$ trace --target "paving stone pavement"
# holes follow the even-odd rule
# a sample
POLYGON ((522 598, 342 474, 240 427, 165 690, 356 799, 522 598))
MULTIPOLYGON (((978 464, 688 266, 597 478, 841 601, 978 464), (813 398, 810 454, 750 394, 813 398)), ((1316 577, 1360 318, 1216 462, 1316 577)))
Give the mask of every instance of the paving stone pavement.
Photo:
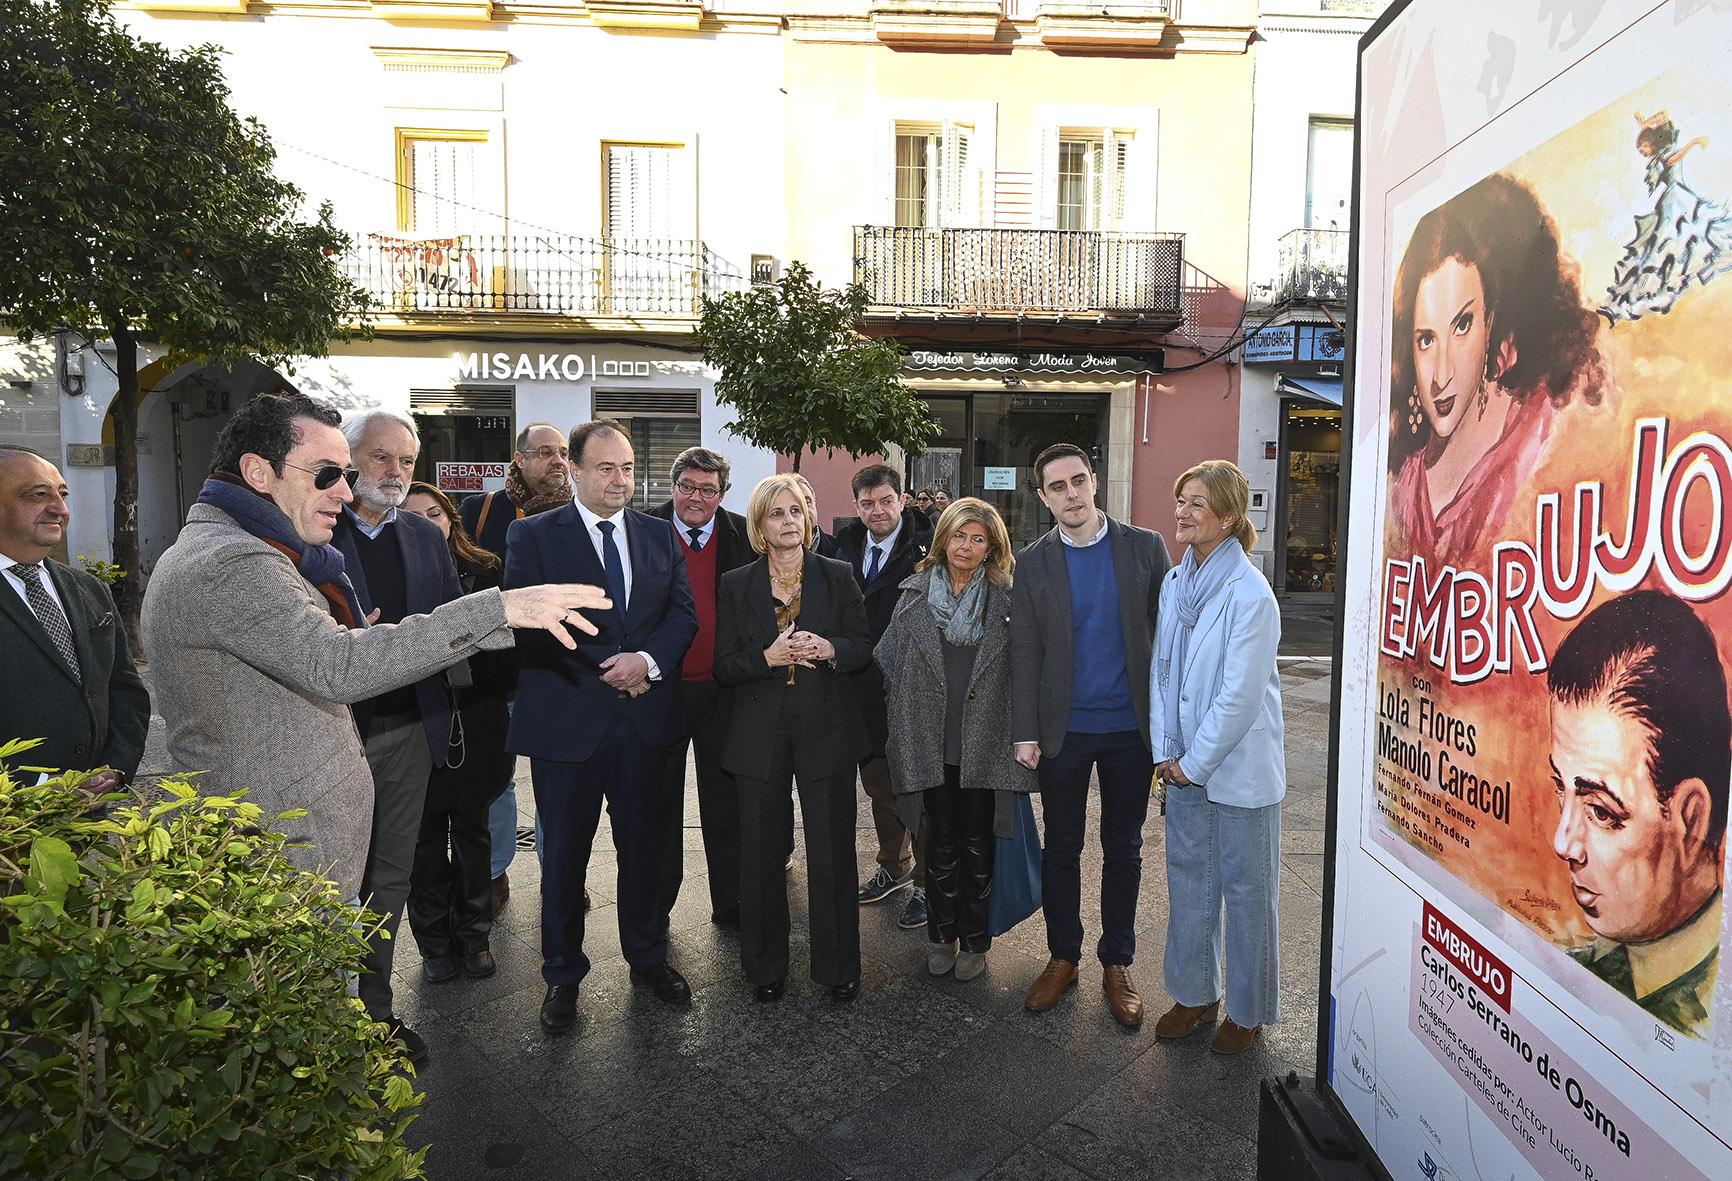
MULTIPOLYGON (((1126 1032, 1107 1013, 1098 964, 1084 963, 1079 985, 1055 1010, 1033 1015, 1022 1008, 1023 991, 1047 959, 1044 924, 1038 914, 994 943, 984 975, 967 983, 927 976, 924 933, 895 926, 903 896, 860 910, 864 990, 855 1005, 838 1007, 806 974, 803 839, 789 881, 794 938, 787 996, 776 1006, 757 1006, 738 966, 738 938, 711 924, 694 787, 687 780, 686 882, 672 920, 670 961, 692 982, 693 1005, 680 1011, 631 986, 615 928, 614 856, 605 818, 592 861, 587 946, 595 966, 580 992, 578 1026, 568 1037, 549 1038, 539 1030, 538 866, 534 852, 520 851, 510 871, 512 894, 492 937, 499 970, 491 979, 427 985, 406 926, 396 958, 398 1014, 427 1038, 431 1059, 415 1080, 426 1098, 409 1138, 428 1147, 427 1174, 440 1181, 474 1178, 743 1178, 1244 1179, 1254 1177, 1258 1081, 1291 1069, 1313 1072, 1330 676, 1327 609, 1293 608, 1281 660, 1290 786, 1283 817, 1280 919, 1283 1017, 1251 1052, 1231 1059, 1209 1054, 1204 1034, 1180 1043, 1156 1042, 1153 1021, 1170 1003, 1160 973, 1166 902, 1162 819, 1150 808, 1133 977, 1151 1016, 1141 1031, 1126 1032)), ((1099 932, 1098 797, 1094 798, 1083 865, 1084 926, 1091 941, 1099 932)), ((876 840, 862 793, 856 847, 862 872, 872 866, 876 840)), ((158 720, 144 766, 164 764, 158 720)), ((528 825, 529 766, 519 761, 520 798, 528 825)))

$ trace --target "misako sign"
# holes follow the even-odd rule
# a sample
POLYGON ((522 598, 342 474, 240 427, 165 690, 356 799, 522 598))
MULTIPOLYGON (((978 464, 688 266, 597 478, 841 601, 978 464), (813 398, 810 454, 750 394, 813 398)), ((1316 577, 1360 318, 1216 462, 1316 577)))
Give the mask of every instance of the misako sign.
POLYGON ((1540 5, 1506 0, 1416 0, 1395 6, 1361 44, 1353 367, 1347 426, 1352 449, 1341 644, 1326 1079, 1392 1176, 1596 1178, 1732 1178, 1732 978, 1725 889, 1732 757, 1732 80, 1732 6, 1703 3, 1580 5, 1563 32, 1540 5))

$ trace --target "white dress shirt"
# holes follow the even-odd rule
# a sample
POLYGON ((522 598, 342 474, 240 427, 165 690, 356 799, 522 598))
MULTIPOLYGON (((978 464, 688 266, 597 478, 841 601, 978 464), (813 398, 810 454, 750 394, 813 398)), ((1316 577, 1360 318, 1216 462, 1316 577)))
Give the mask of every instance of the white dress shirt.
POLYGON ((1081 543, 1072 540, 1070 536, 1061 529, 1059 533, 1061 542, 1074 548, 1088 548, 1100 542, 1104 537, 1108 530, 1109 519, 1106 514, 1097 509, 1099 521, 1099 527, 1097 531, 1087 542, 1081 543))
POLYGON ((882 550, 878 566, 880 574, 887 564, 904 522, 899 513, 896 519, 896 526, 888 536, 881 540, 874 538, 868 529, 867 534, 869 543, 863 556, 862 575, 872 568, 871 555, 874 549, 882 550))
MULTIPOLYGON (((633 568, 623 508, 606 517, 599 516, 574 497, 573 503, 579 514, 597 557, 605 572, 605 560, 602 531, 597 527, 601 521, 612 522, 614 543, 619 553, 623 574, 623 581, 627 602, 615 605, 623 617, 629 605, 633 580, 633 568)), ((659 665, 646 650, 638 653, 648 665, 648 676, 651 681, 661 680, 659 665)))
MULTIPOLYGON (((26 607, 30 608, 25 581, 12 568, 20 563, 5 555, 0 553, 0 573, 6 582, 17 594, 26 607)), ((60 598, 52 577, 44 564, 38 580, 48 595, 61 610, 62 614, 66 615, 65 604, 60 598)))
POLYGON ((709 521, 703 526, 698 528, 698 544, 694 547, 690 534, 691 527, 687 525, 676 516, 673 521, 676 532, 688 549, 701 549, 709 544, 714 535, 717 514, 713 514, 709 521))

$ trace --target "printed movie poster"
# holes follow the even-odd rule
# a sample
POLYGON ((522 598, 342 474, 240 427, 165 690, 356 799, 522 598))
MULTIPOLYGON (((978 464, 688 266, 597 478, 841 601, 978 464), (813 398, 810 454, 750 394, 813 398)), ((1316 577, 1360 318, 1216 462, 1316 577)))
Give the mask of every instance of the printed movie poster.
POLYGON ((1711 1034, 1722 937, 1728 797, 1732 776, 1732 330, 1732 168, 1713 167, 1713 125, 1732 100, 1727 77, 1674 69, 1419 215, 1401 248, 1391 291, 1387 495, 1376 711, 1376 809, 1381 835, 1429 858, 1453 880, 1518 919, 1556 953, 1557 975, 1589 1005, 1638 1011, 1685 1038, 1711 1034))
POLYGON ((1450 4, 1417 0, 1364 62, 1351 546, 1342 677, 1342 842, 1357 845, 1338 857, 1331 1078, 1356 1118, 1396 1176, 1732 1177, 1732 976, 1725 900, 1732 765, 1732 69, 1732 3, 1450 4))

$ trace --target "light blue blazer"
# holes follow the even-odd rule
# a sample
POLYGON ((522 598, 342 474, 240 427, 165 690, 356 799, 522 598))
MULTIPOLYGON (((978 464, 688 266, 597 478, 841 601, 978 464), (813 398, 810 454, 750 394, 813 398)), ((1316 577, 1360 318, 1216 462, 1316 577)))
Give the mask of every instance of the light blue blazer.
MULTIPOLYGON (((1183 672, 1179 679, 1180 767, 1189 781, 1205 785, 1210 802, 1249 808, 1273 805, 1285 796, 1284 728, 1277 663, 1281 619, 1272 589, 1247 558, 1205 608, 1189 640, 1183 672)), ((1179 620, 1176 584, 1180 572, 1177 564, 1163 581, 1156 639, 1150 673, 1151 739, 1157 762, 1163 760, 1166 743, 1166 707, 1159 675, 1159 655, 1179 620)))

